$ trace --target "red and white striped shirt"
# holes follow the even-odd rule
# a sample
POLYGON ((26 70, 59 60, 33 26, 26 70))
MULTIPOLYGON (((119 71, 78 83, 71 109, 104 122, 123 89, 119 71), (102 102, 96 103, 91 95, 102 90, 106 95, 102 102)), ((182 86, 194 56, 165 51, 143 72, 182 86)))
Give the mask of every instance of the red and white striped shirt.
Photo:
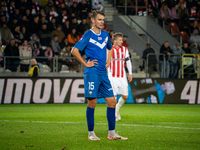
POLYGON ((112 76, 113 77, 122 78, 126 77, 125 66, 125 59, 128 58, 129 58, 129 53, 127 48, 123 46, 120 46, 117 50, 113 45, 113 53, 111 58, 111 62, 109 67, 108 70, 108 74, 112 76))

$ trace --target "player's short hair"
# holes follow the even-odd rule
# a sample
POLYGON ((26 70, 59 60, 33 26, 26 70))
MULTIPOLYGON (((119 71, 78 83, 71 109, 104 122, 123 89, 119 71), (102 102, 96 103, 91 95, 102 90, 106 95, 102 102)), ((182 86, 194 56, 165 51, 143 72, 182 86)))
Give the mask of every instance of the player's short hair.
POLYGON ((105 16, 105 14, 100 11, 96 10, 92 11, 92 16, 90 17, 95 19, 98 14, 105 16))
POLYGON ((119 37, 123 37, 123 34, 119 32, 117 32, 112 35, 112 39, 115 40, 119 37))

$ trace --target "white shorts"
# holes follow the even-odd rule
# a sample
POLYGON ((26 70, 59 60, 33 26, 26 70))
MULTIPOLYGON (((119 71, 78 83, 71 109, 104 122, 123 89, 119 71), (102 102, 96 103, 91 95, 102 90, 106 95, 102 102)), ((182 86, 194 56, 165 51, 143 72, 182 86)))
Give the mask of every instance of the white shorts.
POLYGON ((118 78, 110 76, 109 75, 109 79, 111 83, 113 89, 114 95, 123 95, 128 96, 128 82, 126 77, 124 78, 118 78))

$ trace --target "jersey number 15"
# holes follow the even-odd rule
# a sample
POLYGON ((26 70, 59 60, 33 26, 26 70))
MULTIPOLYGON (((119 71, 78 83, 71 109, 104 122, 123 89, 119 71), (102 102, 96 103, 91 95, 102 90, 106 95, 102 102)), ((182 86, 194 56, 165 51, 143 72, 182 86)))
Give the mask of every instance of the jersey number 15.
POLYGON ((94 90, 94 82, 89 82, 89 90, 94 90))

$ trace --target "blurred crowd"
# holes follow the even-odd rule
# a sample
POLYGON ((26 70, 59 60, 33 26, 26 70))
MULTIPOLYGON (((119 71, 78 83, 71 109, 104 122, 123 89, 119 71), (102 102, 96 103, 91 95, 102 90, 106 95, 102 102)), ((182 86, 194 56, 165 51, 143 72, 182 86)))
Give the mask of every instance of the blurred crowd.
MULTIPOLYGON (((14 58, 6 57, 6 67, 7 71, 16 71, 18 66, 20 65, 20 71, 28 71, 30 62, 30 60, 24 58, 32 57, 36 59, 41 72, 43 71, 42 64, 46 64, 50 66, 52 72, 54 68, 53 65, 53 61, 52 57, 72 57, 70 51, 73 46, 82 36, 85 32, 91 28, 91 11, 97 9, 101 11, 104 11, 103 5, 105 1, 101 0, 33 0, 1 0, 0 3, 0 63, 1 67, 4 65, 3 56, 18 56, 14 58), (45 58, 38 58, 40 57, 47 57, 45 58), (20 55, 21 59, 18 58, 20 55)), ((59 59, 58 71, 62 70, 61 69, 61 65, 63 64, 67 65, 70 69, 78 72, 80 69, 78 62, 74 59, 66 59, 62 58, 64 59, 59 59)), ((109 28, 105 25, 104 30, 109 31, 109 28)))

